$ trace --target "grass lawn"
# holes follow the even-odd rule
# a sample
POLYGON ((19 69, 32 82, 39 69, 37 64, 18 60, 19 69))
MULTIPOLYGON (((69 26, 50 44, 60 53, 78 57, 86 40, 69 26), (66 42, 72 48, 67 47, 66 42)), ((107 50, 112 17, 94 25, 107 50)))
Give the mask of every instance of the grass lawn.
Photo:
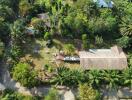
POLYGON ((80 67, 80 64, 78 63, 66 63, 62 61, 58 64, 59 63, 56 63, 55 59, 54 54, 58 53, 60 49, 63 49, 65 43, 61 42, 60 40, 54 39, 53 41, 54 43, 52 47, 51 48, 47 48, 46 45, 46 41, 45 41, 42 39, 38 39, 34 40, 34 43, 32 40, 28 45, 27 43, 24 49, 25 51, 25 55, 22 59, 21 57, 21 61, 30 61, 34 64, 35 68, 35 69, 40 70, 41 70, 44 65, 49 65, 54 67, 58 67, 65 66, 71 68, 71 69, 80 67), (33 52, 35 51, 34 50, 35 48, 39 48, 38 53, 38 54, 33 52))

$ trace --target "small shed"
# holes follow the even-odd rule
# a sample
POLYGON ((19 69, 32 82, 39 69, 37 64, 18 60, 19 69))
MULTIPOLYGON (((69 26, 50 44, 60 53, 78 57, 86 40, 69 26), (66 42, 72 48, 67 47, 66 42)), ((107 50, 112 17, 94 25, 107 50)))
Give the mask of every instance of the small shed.
POLYGON ((106 70, 108 69, 112 70, 116 69, 118 70, 122 70, 126 68, 127 68, 127 58, 125 54, 122 49, 123 48, 121 48, 117 46, 113 46, 113 47, 110 48, 112 49, 89 49, 89 51, 81 51, 79 52, 80 60, 80 64, 82 68, 86 70, 91 69, 102 69, 106 70))

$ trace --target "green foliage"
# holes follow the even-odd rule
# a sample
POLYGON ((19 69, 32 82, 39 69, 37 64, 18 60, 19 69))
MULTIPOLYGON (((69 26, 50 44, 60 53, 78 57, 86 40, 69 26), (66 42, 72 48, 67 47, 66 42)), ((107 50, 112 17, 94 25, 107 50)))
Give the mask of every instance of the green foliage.
POLYGON ((22 85, 30 88, 36 86, 38 83, 37 77, 37 73, 30 68, 30 65, 29 65, 25 63, 19 63, 14 67, 13 74, 13 78, 17 81, 21 83, 22 85))
POLYGON ((64 51, 66 55, 74 55, 75 53, 75 49, 74 45, 70 44, 65 44, 64 47, 64 51))
MULTIPOLYGON (((128 15, 122 18, 122 23, 120 25, 120 31, 123 36, 132 36, 132 20, 131 22, 132 16, 131 17, 132 14, 130 15, 128 15)), ((131 10, 132 10, 132 9, 131 8, 131 10)))
POLYGON ((19 7, 19 12, 22 17, 24 17, 29 14, 29 12, 32 7, 28 1, 26 0, 20 0, 19 7))
POLYGON ((13 44, 17 44, 22 43, 23 40, 26 40, 24 39, 25 35, 25 31, 24 33, 25 29, 25 20, 23 19, 19 19, 15 21, 13 25, 12 25, 10 29, 11 29, 11 35, 13 42, 13 44))
POLYGON ((131 68, 126 68, 128 69, 124 70, 122 75, 123 79, 123 84, 127 86, 130 86, 132 89, 132 66, 129 67, 131 68))
POLYGON ((7 89, 3 92, 2 96, 0 96, 0 100, 40 100, 38 97, 26 96, 11 90, 7 89))
POLYGON ((88 38, 87 34, 83 34, 82 36, 83 48, 83 49, 87 50, 88 48, 88 38))
POLYGON ((88 72, 88 78, 89 82, 88 80, 89 85, 94 86, 92 87, 96 87, 100 86, 100 85, 102 78, 102 73, 98 70, 92 70, 88 72))
POLYGON ((88 86, 88 84, 80 84, 79 87, 79 94, 80 100, 100 100, 100 95, 98 91, 93 89, 92 87, 88 86))
POLYGON ((124 36, 122 37, 118 39, 117 38, 117 43, 120 47, 125 48, 129 47, 131 44, 130 45, 131 38, 128 37, 128 36, 124 36))
POLYGON ((47 31, 44 35, 44 39, 47 40, 51 39, 51 34, 48 32, 47 31))
POLYGON ((52 81, 53 82, 60 85, 73 86, 73 87, 79 85, 77 84, 81 82, 84 81, 84 77, 82 76, 84 76, 83 72, 82 72, 78 70, 71 70, 68 68, 64 67, 61 67, 57 68, 57 74, 52 81))
POLYGON ((0 58, 3 54, 4 48, 5 48, 3 42, 0 41, 0 58))
POLYGON ((103 79, 108 85, 108 86, 110 89, 115 88, 117 88, 118 84, 119 86, 119 81, 121 78, 121 74, 120 76, 119 71, 113 70, 109 70, 107 71, 103 71, 102 75, 103 79))
POLYGON ((10 53, 10 55, 9 55, 12 59, 13 60, 17 61, 22 54, 20 53, 22 53, 20 47, 18 46, 13 45, 11 48, 10 53))
POLYGON ((103 44, 103 38, 98 36, 98 34, 95 38, 95 43, 100 46, 101 45, 103 44))
POLYGON ((56 89, 51 88, 49 91, 48 96, 47 94, 44 100, 59 100, 59 95, 56 89))
POLYGON ((47 26, 45 24, 44 20, 37 18, 32 18, 31 23, 32 26, 41 33, 47 32, 48 30, 47 31, 47 26))

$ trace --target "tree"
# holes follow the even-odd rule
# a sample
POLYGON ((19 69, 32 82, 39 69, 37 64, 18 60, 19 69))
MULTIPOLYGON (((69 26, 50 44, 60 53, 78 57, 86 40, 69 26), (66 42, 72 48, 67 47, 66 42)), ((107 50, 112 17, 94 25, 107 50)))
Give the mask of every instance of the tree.
POLYGON ((26 0, 21 0, 19 4, 19 12, 22 17, 26 17, 28 15, 30 10, 31 10, 32 6, 33 5, 29 5, 31 4, 26 0))
POLYGON ((84 83, 86 84, 79 84, 79 94, 80 100, 100 100, 100 95, 98 91, 93 89, 92 87, 88 86, 88 84, 84 83))
POLYGON ((83 48, 83 49, 87 50, 88 48, 88 41, 87 34, 83 34, 82 36, 83 48))
POLYGON ((21 19, 18 19, 18 21, 17 19, 11 27, 11 36, 14 44, 18 44, 23 42, 21 41, 23 41, 26 34, 25 33, 25 20, 21 19))
POLYGON ((13 74, 13 78, 17 81, 21 83, 21 85, 25 86, 30 88, 36 86, 38 83, 37 77, 37 73, 31 69, 29 64, 25 63, 19 63, 15 66, 14 67, 13 74))
POLYGON ((131 38, 127 36, 124 36, 116 40, 118 45, 123 48, 126 48, 131 46, 131 42, 130 42, 132 39, 131 38))
POLYGON ((2 42, 7 43, 7 39, 8 41, 10 31, 9 24, 5 22, 4 18, 0 17, 0 31, 1 35, 0 33, 0 38, 2 42))
POLYGON ((32 18, 31 23, 32 26, 41 33, 48 32, 48 29, 44 21, 45 20, 42 20, 38 18, 32 18))
POLYGON ((131 15, 128 15, 122 18, 122 23, 120 25, 120 31, 123 36, 132 36, 132 20, 130 19, 132 19, 131 15))
POLYGON ((16 17, 14 12, 11 8, 6 5, 0 5, 0 17, 2 17, 5 21, 12 22, 13 22, 16 17))

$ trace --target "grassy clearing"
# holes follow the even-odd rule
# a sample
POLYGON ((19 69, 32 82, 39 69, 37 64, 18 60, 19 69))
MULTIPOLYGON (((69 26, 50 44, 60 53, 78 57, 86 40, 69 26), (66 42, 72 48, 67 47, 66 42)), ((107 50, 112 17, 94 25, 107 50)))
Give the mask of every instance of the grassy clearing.
MULTIPOLYGON (((42 39, 37 39, 35 40, 33 41, 35 42, 31 41, 28 45, 27 43, 24 49, 25 51, 25 56, 20 60, 25 61, 29 61, 33 62, 33 63, 35 67, 35 69, 40 70, 41 70, 44 65, 49 65, 54 67, 65 66, 71 68, 76 68, 80 66, 78 63, 66 63, 62 61, 58 63, 55 60, 54 54, 58 53, 60 51, 58 50, 63 50, 64 46, 64 44, 70 43, 68 42, 63 43, 65 42, 63 41, 62 43, 60 40, 54 39, 53 42, 53 46, 51 48, 47 48, 46 45, 46 41, 45 41, 42 39), (34 53, 34 49, 37 47, 39 47, 38 54, 34 53)), ((74 43, 73 41, 72 43, 74 43)))

